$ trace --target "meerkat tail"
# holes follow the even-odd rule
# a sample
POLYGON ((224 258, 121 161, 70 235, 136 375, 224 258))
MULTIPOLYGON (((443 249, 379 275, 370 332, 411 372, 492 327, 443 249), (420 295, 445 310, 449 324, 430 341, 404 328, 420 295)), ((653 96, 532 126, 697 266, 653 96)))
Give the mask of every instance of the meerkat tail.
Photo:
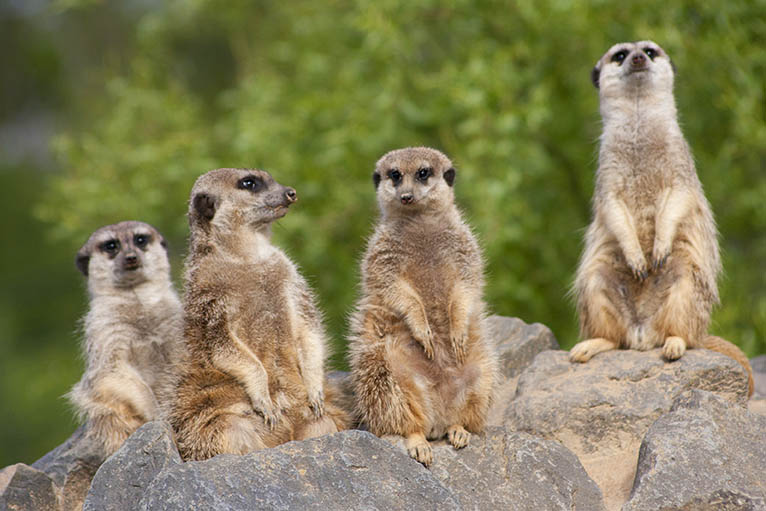
POLYGON ((725 355, 739 362, 744 368, 748 376, 748 397, 752 396, 754 389, 753 371, 748 359, 744 352, 736 345, 720 337, 710 335, 703 340, 702 347, 725 355))

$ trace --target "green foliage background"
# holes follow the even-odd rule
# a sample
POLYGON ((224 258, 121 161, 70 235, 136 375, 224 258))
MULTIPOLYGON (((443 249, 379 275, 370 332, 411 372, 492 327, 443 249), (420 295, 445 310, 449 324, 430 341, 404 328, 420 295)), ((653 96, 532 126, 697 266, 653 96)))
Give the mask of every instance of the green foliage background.
MULTIPOLYGON (((75 251, 96 227, 124 219, 140 219, 156 225, 170 240, 178 276, 187 235, 186 202, 194 179, 209 169, 226 166, 263 168, 298 191, 300 202, 275 228, 275 242, 289 251, 317 291, 335 347, 334 367, 343 367, 345 318, 355 299, 359 259, 376 214, 371 174, 376 158, 392 148, 425 144, 444 150, 458 166, 457 199, 481 240, 487 261, 487 299, 493 312, 548 324, 566 349, 577 340, 575 309, 567 296, 580 251, 583 231, 588 222, 599 131, 598 96, 589 79, 590 68, 609 46, 622 40, 654 39, 672 56, 677 68, 676 93, 682 124, 719 225, 726 274, 720 284, 723 305, 715 313, 713 331, 739 344, 751 356, 766 352, 766 51, 766 2, 663 2, 655 0, 589 3, 554 0, 533 2, 396 0, 258 2, 191 0, 163 2, 123 16, 113 31, 121 37, 79 68, 85 76, 66 74, 65 121, 54 141, 58 170, 32 181, 14 177, 14 200, 35 212, 19 229, 47 236, 43 253, 14 254, 21 266, 38 260, 36 283, 28 301, 5 300, 2 311, 23 311, 32 324, 42 313, 34 300, 41 295, 59 321, 44 321, 50 329, 30 344, 33 329, 17 326, 2 347, 2 405, 13 418, 0 426, 0 466, 17 461, 30 462, 65 438, 74 424, 60 396, 79 376, 74 319, 85 310, 86 302, 71 263, 75 251)), ((83 27, 94 27, 93 43, 112 40, 104 28, 108 4, 67 0, 44 16, 76 18, 83 27)), ((4 324, 22 325, 24 319, 0 317, 4 324)))

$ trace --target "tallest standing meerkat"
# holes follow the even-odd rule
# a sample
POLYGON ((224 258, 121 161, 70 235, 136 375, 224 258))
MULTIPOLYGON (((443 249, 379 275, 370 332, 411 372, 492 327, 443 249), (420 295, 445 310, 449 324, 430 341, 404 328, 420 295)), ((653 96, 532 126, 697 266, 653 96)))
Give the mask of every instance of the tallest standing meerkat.
POLYGON ((726 354, 739 361, 751 373, 746 357, 735 345, 707 334, 712 307, 719 302, 717 278, 721 270, 716 229, 712 213, 695 170, 692 156, 679 126, 673 92, 674 68, 668 55, 653 41, 615 44, 601 57, 592 72, 593 83, 599 90, 603 127, 593 203, 594 217, 585 237, 585 247, 575 281, 575 288, 582 336, 586 338, 571 350, 570 359, 583 363, 600 352, 620 347, 643 350, 662 346, 664 356, 671 361, 680 358, 687 348, 706 347, 726 354))

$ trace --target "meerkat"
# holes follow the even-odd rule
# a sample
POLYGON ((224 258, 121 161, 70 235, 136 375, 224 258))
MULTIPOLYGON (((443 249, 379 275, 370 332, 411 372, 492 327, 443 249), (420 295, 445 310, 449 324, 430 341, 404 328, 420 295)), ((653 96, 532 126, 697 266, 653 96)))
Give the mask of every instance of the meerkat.
POLYGON ((270 174, 262 170, 225 168, 211 171, 198 178, 192 189, 188 215, 191 235, 185 271, 184 336, 191 357, 181 372, 175 402, 169 416, 182 458, 189 460, 203 460, 222 453, 241 454, 293 440, 299 440, 345 429, 348 419, 345 412, 334 404, 324 377, 326 338, 321 317, 312 292, 293 262, 270 241, 272 222, 284 216, 297 198, 296 191, 275 181, 270 174))
POLYGON ((691 153, 679 126, 673 92, 674 66, 665 51, 653 41, 617 43, 603 55, 592 71, 592 81, 599 91, 603 127, 593 203, 593 218, 585 237, 585 246, 574 284, 583 341, 574 346, 569 354, 572 361, 585 362, 598 353, 617 348, 644 350, 660 347, 668 361, 680 358, 687 348, 707 347, 731 356, 743 364, 752 378, 747 358, 735 345, 708 334, 711 310, 719 301, 717 280, 721 267, 715 222, 696 172, 691 153))
POLYGON ((458 450, 469 443, 470 432, 479 432, 484 428, 498 370, 497 359, 485 333, 483 291, 484 282, 482 257, 478 243, 454 203, 455 168, 445 154, 430 148, 418 147, 390 151, 377 162, 373 176, 380 213, 380 217, 361 264, 361 296, 350 323, 349 357, 359 419, 376 435, 394 434, 403 436, 409 455, 426 466, 432 464, 433 454, 428 439, 446 438, 458 450))
POLYGON ((116 451, 128 436, 145 422, 157 419, 173 385, 171 368, 184 357, 185 350, 182 340, 182 307, 172 283, 165 239, 154 227, 143 222, 127 221, 103 227, 95 231, 77 253, 76 266, 88 280, 89 309, 84 319, 84 336, 83 349, 86 360, 86 368, 83 376, 67 395, 86 424, 87 434, 96 438, 107 456, 116 451))

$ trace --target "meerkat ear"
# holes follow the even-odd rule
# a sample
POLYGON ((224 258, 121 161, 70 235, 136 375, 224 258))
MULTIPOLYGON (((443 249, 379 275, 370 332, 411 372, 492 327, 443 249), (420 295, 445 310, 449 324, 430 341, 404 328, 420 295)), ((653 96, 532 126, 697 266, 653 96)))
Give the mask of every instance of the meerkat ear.
POLYGON ((88 277, 88 269, 90 257, 90 253, 84 247, 77 253, 75 262, 76 266, 81 273, 86 277, 88 277))
POLYGON ((206 220, 212 220, 216 212, 216 198, 206 193, 199 193, 193 197, 193 207, 199 217, 206 220))
POLYGON ((677 72, 677 69, 672 59, 668 58, 669 61, 673 72, 674 77, 675 76, 677 72))
POLYGON ((592 69, 591 74, 591 80, 594 86, 598 89, 599 87, 600 67, 597 65, 592 69))
POLYGON ((158 234, 159 238, 160 244, 165 250, 166 252, 170 251, 168 249, 168 244, 165 238, 160 234, 158 234))
POLYGON ((381 175, 376 171, 375 171, 372 176, 374 185, 376 190, 377 190, 381 181, 381 175))
POLYGON ((456 176, 456 170, 452 167, 451 167, 443 173, 443 177, 447 183, 449 187, 453 186, 454 181, 456 176))

